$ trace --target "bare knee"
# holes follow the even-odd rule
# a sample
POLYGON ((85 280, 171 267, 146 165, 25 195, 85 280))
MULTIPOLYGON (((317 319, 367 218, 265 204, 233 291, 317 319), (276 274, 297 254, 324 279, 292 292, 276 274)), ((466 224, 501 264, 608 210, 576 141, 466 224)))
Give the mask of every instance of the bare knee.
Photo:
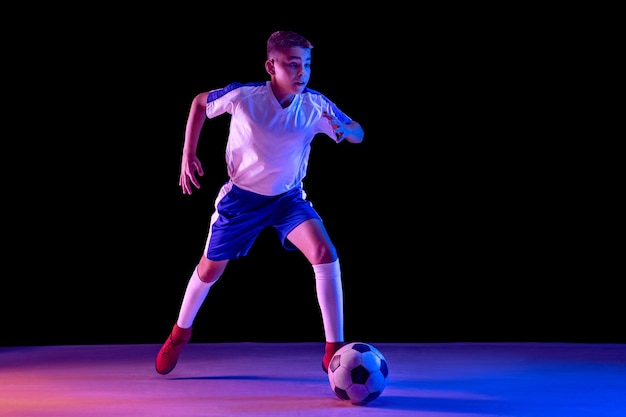
POLYGON ((302 223, 294 229, 287 235, 287 239, 295 245, 300 250, 310 263, 314 265, 334 262, 337 258, 337 252, 321 220, 317 219, 311 219, 302 223))
POLYGON ((223 273, 229 260, 219 261, 213 261, 203 256, 197 266, 197 270, 200 280, 206 283, 212 283, 218 280, 223 273))
POLYGON ((318 244, 312 252, 308 254, 307 258, 312 265, 324 264, 334 262, 337 258, 337 253, 335 247, 331 244, 318 244))

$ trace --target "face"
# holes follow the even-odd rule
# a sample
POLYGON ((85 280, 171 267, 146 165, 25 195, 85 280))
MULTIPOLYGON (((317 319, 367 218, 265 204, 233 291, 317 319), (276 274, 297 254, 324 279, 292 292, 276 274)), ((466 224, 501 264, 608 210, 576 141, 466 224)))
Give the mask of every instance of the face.
POLYGON ((266 61, 266 70, 272 77, 272 83, 281 90, 282 94, 298 94, 302 92, 306 86, 309 80, 311 72, 311 50, 306 48, 293 47, 273 54, 272 58, 266 61))

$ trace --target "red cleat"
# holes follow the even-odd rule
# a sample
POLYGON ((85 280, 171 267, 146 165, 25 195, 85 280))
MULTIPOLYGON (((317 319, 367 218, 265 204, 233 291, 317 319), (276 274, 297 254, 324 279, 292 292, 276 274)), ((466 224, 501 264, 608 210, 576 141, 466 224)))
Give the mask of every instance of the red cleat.
POLYGON ((191 336, 192 328, 184 329, 180 328, 177 324, 175 324, 171 333, 159 352, 156 359, 156 371, 160 374, 167 374, 173 370, 177 363, 180 354, 185 345, 189 342, 191 336))
POLYGON ((332 358, 336 352, 338 350, 346 344, 345 342, 326 342, 325 347, 325 354, 322 361, 322 367, 325 373, 328 373, 328 367, 332 358))

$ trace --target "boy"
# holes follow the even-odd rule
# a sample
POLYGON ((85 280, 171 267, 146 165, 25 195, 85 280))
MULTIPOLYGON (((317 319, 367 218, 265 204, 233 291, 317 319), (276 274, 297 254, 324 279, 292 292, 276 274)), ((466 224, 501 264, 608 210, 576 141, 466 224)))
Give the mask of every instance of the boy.
POLYGON ((196 154, 201 129, 206 119, 229 113, 231 118, 225 154, 229 179, 220 189, 216 199, 203 255, 188 282, 176 323, 156 357, 156 372, 166 375, 173 370, 184 347, 191 337, 192 324, 211 287, 223 273, 229 261, 246 255, 262 229, 273 226, 286 250, 299 250, 311 264, 316 282, 316 295, 321 312, 326 344, 321 366, 325 372, 334 353, 344 344, 343 317, 343 295, 340 264, 336 250, 318 214, 306 198, 302 182, 306 174, 311 142, 316 134, 324 134, 337 142, 361 143, 365 134, 359 123, 352 120, 323 95, 306 87, 311 74, 311 43, 299 34, 289 31, 277 31, 267 39, 267 58, 264 65, 271 81, 244 84, 232 83, 223 88, 201 93, 193 99, 186 126, 179 183, 184 194, 191 194, 194 187, 201 188, 197 175, 203 176, 202 166, 196 154))

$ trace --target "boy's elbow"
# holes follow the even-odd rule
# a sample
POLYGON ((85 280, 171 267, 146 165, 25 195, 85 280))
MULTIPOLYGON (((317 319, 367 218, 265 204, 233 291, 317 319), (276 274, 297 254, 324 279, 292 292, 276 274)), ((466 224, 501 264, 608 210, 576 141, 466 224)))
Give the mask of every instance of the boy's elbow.
POLYGON ((364 132, 361 126, 357 124, 349 138, 351 143, 361 143, 363 140, 364 136, 364 132))

